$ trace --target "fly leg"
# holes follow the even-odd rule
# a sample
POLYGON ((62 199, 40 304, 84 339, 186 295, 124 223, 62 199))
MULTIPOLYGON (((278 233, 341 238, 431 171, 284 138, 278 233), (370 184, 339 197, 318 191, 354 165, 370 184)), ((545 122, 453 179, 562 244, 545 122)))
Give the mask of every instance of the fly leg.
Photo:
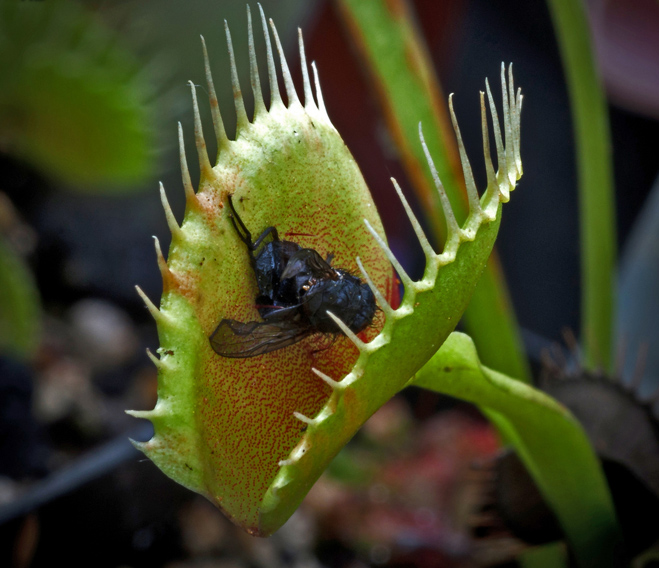
POLYGON ((232 196, 229 196, 228 200, 232 213, 230 217, 240 238, 248 248, 254 257, 254 253, 268 236, 272 233, 274 241, 279 241, 277 229, 273 226, 266 228, 259 236, 255 242, 252 241, 252 236, 250 232, 247 228, 238 214, 232 202, 232 196))
POLYGON ((240 238, 246 245, 250 251, 254 250, 251 233, 246 227, 242 221, 235 208, 232 201, 232 197, 231 194, 228 198, 228 202, 231 210, 230 218, 240 238))

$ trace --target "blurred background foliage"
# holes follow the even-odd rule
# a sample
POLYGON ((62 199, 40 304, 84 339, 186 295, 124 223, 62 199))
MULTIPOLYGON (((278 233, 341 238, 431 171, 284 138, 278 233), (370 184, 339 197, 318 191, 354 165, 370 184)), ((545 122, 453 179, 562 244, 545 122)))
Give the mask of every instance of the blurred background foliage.
MULTIPOLYGON (((309 496, 306 507, 273 539, 258 542, 239 533, 204 502, 164 479, 150 464, 137 462, 126 441, 127 435, 149 437, 148 429, 136 433, 123 408, 151 408, 155 399, 155 374, 142 349, 157 346, 154 327, 132 287, 136 282, 155 300, 162 289, 149 236, 157 234, 166 250, 169 238, 156 187, 162 179, 179 220, 184 207, 176 144, 176 121, 184 123, 188 156, 194 156, 188 79, 205 91, 199 34, 206 38, 222 110, 233 108, 222 20, 231 26, 241 84, 248 87, 245 4, 242 0, 2 0, 0 8, 0 504, 0 564, 19 567, 49 565, 54 558, 68 558, 70 565, 125 566, 369 566, 468 566, 509 558, 519 551, 519 542, 495 553, 469 541, 470 516, 482 481, 470 464, 490 460, 497 446, 492 432, 469 406, 419 390, 383 409, 309 496)), ((502 61, 514 61, 516 78, 526 94, 521 141, 526 176, 505 212, 498 247, 527 351, 536 362, 540 347, 559 340, 565 326, 579 332, 580 277, 575 163, 568 96, 550 17, 544 1, 418 0, 411 2, 445 93, 456 92, 454 102, 469 156, 482 154, 477 95, 486 76, 494 79, 502 61)), ((659 319, 656 314, 659 221, 656 195, 643 207, 659 170, 655 145, 659 129, 658 5, 654 0, 606 1, 588 1, 599 66, 609 94, 617 206, 618 244, 623 251, 618 329, 619 367, 649 394, 659 385, 659 319), (644 344, 650 347, 639 377, 638 355, 644 344), (639 211, 642 219, 628 240, 639 211)), ((388 177, 395 176, 406 190, 412 188, 377 103, 377 97, 332 1, 270 0, 261 3, 277 24, 297 82, 296 27, 304 29, 308 58, 317 62, 329 114, 359 163, 380 210, 392 248, 413 278, 422 274, 422 256, 400 212, 388 177)), ((211 157, 215 151, 208 105, 200 105, 211 157)), ((236 124, 232 111, 223 113, 230 136, 236 124)), ((474 168, 478 186, 484 186, 484 170, 474 168)), ((257 33, 257 54, 265 51, 257 33)))

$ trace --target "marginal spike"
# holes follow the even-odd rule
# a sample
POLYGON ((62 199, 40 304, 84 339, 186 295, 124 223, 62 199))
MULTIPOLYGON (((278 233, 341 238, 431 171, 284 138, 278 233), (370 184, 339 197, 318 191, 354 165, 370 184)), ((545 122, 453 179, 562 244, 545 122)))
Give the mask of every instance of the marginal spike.
POLYGON ((186 203, 189 207, 196 203, 196 196, 193 188, 188 166, 185 150, 183 131, 181 123, 179 121, 178 126, 179 148, 181 175, 182 173, 182 181, 184 188, 186 199, 186 203))
POLYGON ((486 89, 488 101, 492 118, 495 143, 497 151, 498 171, 497 180, 501 180, 501 175, 506 182, 508 176, 503 174, 507 171, 506 158, 498 114, 492 95, 488 80, 486 78, 486 89))
POLYGON ((293 416, 300 421, 308 425, 314 424, 314 420, 298 412, 293 412, 293 416))
MULTIPOLYGON (((126 410, 125 413, 135 418, 148 419, 152 418, 153 411, 137 410, 126 410)), ((139 449, 142 449, 146 443, 141 442, 137 442, 133 440, 129 440, 139 449)))
POLYGON ((329 117, 325 106, 321 88, 320 86, 319 77, 318 71, 315 62, 311 63, 314 78, 314 82, 316 93, 316 97, 318 104, 318 108, 321 112, 327 119, 329 122, 329 117))
POLYGON ((429 259, 435 256, 435 252, 428 240, 418 220, 413 212, 400 187, 396 179, 392 177, 390 179, 395 189, 409 219, 414 231, 427 259, 429 259))
POLYGON ((516 151, 515 158, 518 175, 518 178, 523 175, 523 168, 521 158, 521 113, 523 97, 521 93, 521 88, 518 88, 516 99, 515 128, 514 134, 516 142, 516 151))
POLYGON ((196 95, 196 88, 193 82, 189 81, 193 101, 194 123, 195 142, 197 150, 199 161, 201 177, 201 181, 207 180, 215 177, 209 160, 201 122, 197 98, 196 95))
MULTIPOLYGON (((506 120, 510 115, 509 110, 510 102, 508 96, 508 90, 506 78, 505 73, 505 65, 502 61, 500 71, 500 79, 502 95, 502 106, 504 118, 504 135, 507 134, 506 120)), ((504 138, 504 142, 507 147, 508 144, 508 139, 504 138)))
POLYGON ((498 193, 496 176, 491 156, 490 142, 489 137, 489 132, 487 120, 487 111, 485 105, 485 97, 484 92, 480 91, 481 121, 483 142, 484 158, 487 177, 487 186, 486 193, 498 193))
POLYGON ((164 365, 162 361, 155 355, 153 354, 149 348, 146 348, 146 353, 149 358, 154 364, 156 368, 161 369, 164 365))
POLYGON ((262 24, 266 45, 266 59, 267 63, 270 87, 270 111, 276 105, 282 102, 277 77, 270 36, 263 9, 260 3, 258 5, 261 17, 262 24))
POLYGON ((508 92, 511 117, 512 155, 513 163, 517 170, 517 161, 516 159, 519 154, 519 148, 517 135, 519 114, 517 110, 513 74, 513 64, 510 62, 508 69, 508 84, 509 92, 508 92))
POLYGON ((407 274, 400 263, 398 261, 392 251, 380 236, 373 228, 367 219, 364 219, 365 225, 387 257, 397 273, 406 290, 412 288, 414 284, 412 280, 407 274))
POLYGON ((245 108, 240 85, 238 77, 230 31, 227 21, 224 19, 224 25, 228 50, 230 59, 231 75, 231 79, 235 106, 237 119, 236 138, 238 138, 238 133, 244 128, 248 126, 249 122, 245 108))
POLYGON ((153 235, 154 243, 157 259, 158 266, 162 276, 164 280, 170 276, 170 271, 163 254, 158 237, 153 235))
POLYGON ((284 80, 288 101, 289 108, 295 103, 299 104, 299 99, 293 83, 292 77, 289 69, 276 27, 272 19, 269 19, 270 26, 272 30, 278 52, 282 74, 284 80))
POLYGON ((259 74, 254 40, 252 19, 250 6, 247 4, 248 34, 248 38, 250 66, 250 72, 251 82, 254 99, 254 115, 253 120, 259 115, 267 111, 264 103, 259 74))
POLYGON ((505 171, 512 189, 516 181, 516 176, 512 169, 514 162, 512 135, 512 128, 510 102, 508 93, 508 89, 505 74, 505 66, 502 61, 501 70, 501 81, 503 114, 504 122, 505 144, 506 161, 507 167, 505 171))
POLYGON ((293 462, 300 460, 307 452, 309 448, 308 444, 304 441, 297 445, 291 452, 291 458, 293 462))
POLYGON ((301 65, 303 80, 304 99, 305 103, 304 104, 305 108, 316 108, 311 87, 303 39, 301 28, 298 28, 298 39, 301 65))
POLYGON ((513 63, 511 62, 510 61, 508 71, 509 75, 509 79, 510 91, 513 98, 512 100, 512 104, 514 104, 514 99, 515 93, 513 77, 513 63))
POLYGON ((206 78, 208 87, 211 112, 218 148, 218 156, 222 147, 226 146, 229 142, 224 125, 220 110, 212 76, 207 49, 204 37, 200 36, 201 37, 204 60, 206 78))
POLYGON ((165 214, 166 219, 168 226, 173 238, 182 238, 183 233, 176 220, 169 204, 165 191, 163 184, 160 181, 160 191, 161 201, 165 214))
POLYGON ((457 120, 454 110, 453 103, 453 94, 449 94, 449 109, 453 126, 456 136, 467 191, 470 210, 473 214, 481 211, 480 202, 478 193, 473 175, 472 169, 466 152, 457 120))
POLYGON ((366 344, 360 340, 354 332, 339 318, 331 312, 332 311, 327 310, 327 314, 337 325, 341 330, 352 342, 361 352, 366 348, 366 344))
POLYGON ((448 235, 447 242, 453 237, 459 235, 460 228, 456 219, 446 192, 441 181, 425 141, 422 130, 422 124, 419 122, 419 135, 422 147, 436 187, 444 214, 447 226, 447 231, 448 235))
POLYGON ((312 367, 310 370, 320 378, 334 390, 340 387, 340 383, 334 380, 316 368, 312 367))
POLYGON ((362 263, 360 258, 356 256, 356 262, 364 279, 373 293, 377 302, 380 306, 386 317, 388 317, 394 313, 394 311, 391 306, 370 277, 362 263))
MULTIPOLYGON (((148 442, 143 442, 137 441, 131 438, 128 438, 129 442, 139 451, 146 454, 148 451, 148 442)), ((127 414, 132 415, 132 411, 126 411, 127 414)))
POLYGON ((162 313, 148 297, 137 284, 135 287, 138 294, 144 302, 148 310, 156 322, 161 322, 164 317, 162 313))

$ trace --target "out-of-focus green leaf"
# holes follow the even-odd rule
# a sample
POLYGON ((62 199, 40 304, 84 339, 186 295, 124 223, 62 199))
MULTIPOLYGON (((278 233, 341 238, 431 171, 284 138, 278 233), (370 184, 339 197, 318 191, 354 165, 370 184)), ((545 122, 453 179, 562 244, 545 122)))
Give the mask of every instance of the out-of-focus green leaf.
MULTIPOLYGON (((451 203, 458 219, 466 218, 468 208, 457 147, 439 83, 419 31, 414 24, 408 5, 404 0, 374 0, 366 2, 359 0, 340 0, 338 4, 352 36, 371 74, 391 132, 409 176, 414 183, 416 193, 426 219, 433 230, 435 240, 440 241, 444 230, 441 211, 431 174, 418 141, 418 124, 422 122, 425 139, 451 203)), ((523 380, 529 380, 530 373, 519 335, 519 331, 504 277, 496 258, 491 258, 475 291, 470 305, 464 315, 464 322, 479 348, 481 355, 488 365, 523 380)))
POLYGON ((111 188, 115 190, 141 181, 151 174, 155 161, 155 135, 147 85, 136 60, 120 43, 119 38, 76 4, 68 1, 22 2, 8 0, 0 3, 0 140, 3 151, 11 153, 52 177, 81 189, 111 188))
POLYGON ((613 360, 613 315, 615 292, 616 235, 613 171, 611 155, 611 143, 606 102, 593 55, 588 24, 583 3, 575 0, 548 0, 561 53, 570 98, 576 149, 580 216, 582 299, 581 313, 582 339, 584 346, 584 364, 592 368, 602 367, 611 371, 613 360))
POLYGON ((30 270, 25 265, 22 259, 12 250, 4 240, 0 238, 0 353, 27 358, 34 352, 38 342, 40 305, 38 292, 30 270))

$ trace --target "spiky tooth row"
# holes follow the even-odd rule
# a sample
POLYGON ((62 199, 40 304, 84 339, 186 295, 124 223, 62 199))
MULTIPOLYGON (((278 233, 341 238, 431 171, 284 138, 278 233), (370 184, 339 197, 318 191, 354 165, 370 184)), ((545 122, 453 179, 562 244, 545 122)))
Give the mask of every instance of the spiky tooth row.
MULTIPOLYGON (((488 82, 486 86, 493 123, 499 169, 495 174, 490 151, 484 95, 480 93, 484 158, 488 184, 482 200, 479 196, 450 98, 449 107, 458 145, 468 193, 470 213, 462 229, 458 224, 419 126, 419 136, 443 209, 447 225, 447 239, 442 254, 435 253, 395 178, 391 180, 423 250, 426 260, 426 268, 423 279, 414 282, 405 271, 389 247, 365 219, 365 225, 396 271, 405 290, 403 300, 397 309, 392 308, 369 276, 358 257, 356 262, 365 280, 371 288, 379 305, 386 316, 385 326, 371 342, 365 343, 349 330, 348 326, 333 314, 327 312, 360 352, 360 356, 351 373, 339 383, 316 369, 312 371, 333 388, 327 404, 314 419, 298 413, 293 415, 308 427, 301 441, 307 447, 312 446, 313 426, 319 426, 323 418, 332 414, 344 392, 360 377, 370 354, 388 342, 387 338, 394 323, 412 314, 417 294, 433 289, 441 267, 454 261, 461 243, 474 240, 477 232, 482 224, 492 222, 495 218, 499 203, 508 201, 510 192, 522 173, 519 152, 519 128, 522 97, 520 90, 515 97, 512 79, 512 65, 509 69, 509 82, 505 76, 505 67, 502 63, 501 74, 505 139, 504 140, 488 82)), ((283 467, 294 464, 304 453, 296 452, 279 464, 283 467)))
MULTIPOLYGON (((298 29, 299 50, 303 77, 304 108, 310 116, 324 119, 326 123, 331 124, 325 108, 316 67, 313 63, 316 104, 311 84, 301 30, 298 29)), ((205 39, 201 37, 206 79, 208 87, 212 118, 218 146, 218 159, 220 153, 230 142, 225 129, 215 89, 205 39)), ((256 56, 251 11, 247 5, 248 35, 248 46, 250 66, 250 78, 254 100, 254 111, 252 122, 260 115, 268 111, 264 101, 256 56)), ((239 81, 229 26, 225 20, 225 31, 231 68, 231 82, 234 98, 234 103, 237 120, 236 139, 250 123, 245 106, 241 87, 239 81)), ((270 91, 270 110, 283 104, 278 82, 276 68, 268 25, 262 8, 259 3, 259 9, 266 47, 266 57, 270 91)), ((301 104, 297 94, 277 30, 271 18, 269 22, 280 61, 280 67, 288 100, 288 108, 301 104)), ((205 146, 199 115, 197 99, 193 89, 193 103, 195 119, 195 138, 203 175, 212 176, 205 146)))
POLYGON ((499 171, 495 174, 490 152, 488 127, 483 93, 481 92, 481 109, 484 159, 488 182, 488 186, 481 200, 479 196, 453 108, 452 95, 449 99, 449 107, 457 141, 468 194, 470 214, 463 227, 459 227, 448 198, 424 139, 420 124, 419 136, 439 197, 447 225, 447 238, 442 254, 435 253, 396 180, 392 178, 392 182, 424 253, 426 260, 426 269, 423 279, 417 282, 411 280, 386 244, 365 221, 367 227, 398 273, 407 295, 426 290, 433 286, 440 267, 454 261, 460 244, 474 239, 479 227, 494 220, 499 203, 508 201, 510 192, 522 174, 519 150, 519 128, 522 97, 520 89, 515 97, 512 80, 512 64, 509 68, 509 84, 505 76, 505 67, 502 63, 501 75, 505 137, 504 143, 496 110, 489 87, 486 82, 496 141, 499 171))
MULTIPOLYGON (((311 115, 320 116, 331 126, 324 104, 316 67, 313 62, 315 92, 318 103, 316 106, 310 80, 301 29, 298 29, 299 47, 303 77, 303 87, 305 100, 304 109, 311 115)), ((218 156, 231 142, 226 133, 214 85, 205 39, 201 36, 203 56, 213 124, 218 146, 218 156)), ((193 106, 195 142, 201 174, 201 183, 209 182, 215 178, 216 174, 209 160, 194 83, 189 81, 193 106)), ((225 30, 231 69, 231 78, 237 121, 236 139, 250 123, 246 111, 238 76, 230 30, 225 19, 225 30)), ((269 112, 265 107, 256 57, 251 10, 247 5, 248 33, 248 41, 251 83, 255 102, 253 121, 262 113, 269 112)), ((263 10, 259 3, 259 8, 266 46, 266 56, 271 95, 270 108, 283 104, 278 84, 276 69, 268 26, 263 10)), ((178 122, 179 155, 182 179, 186 200, 186 210, 193 208, 198 204, 190 174, 185 149, 182 125, 178 122)), ((270 19, 270 27, 274 36, 289 106, 301 104, 294 86, 290 72, 274 22, 270 19)), ((184 238, 184 234, 175 217, 169 204, 163 184, 160 182, 160 196, 168 227, 173 239, 180 241, 184 238)), ((171 274, 156 238, 156 251, 159 268, 164 277, 171 274)), ((160 311, 138 287, 138 292, 152 315, 158 321, 160 311)))
MULTIPOLYGON (((324 104, 316 67, 313 62, 315 93, 318 102, 316 106, 310 80, 301 30, 298 29, 299 47, 303 77, 303 87, 305 100, 304 109, 312 117, 322 119, 331 126, 324 104)), ((226 149, 231 142, 226 133, 215 89, 205 40, 202 35, 201 40, 213 124, 218 147, 218 159, 222 150, 226 149)), ((195 143, 201 174, 201 185, 211 182, 216 176, 209 159, 201 121, 198 101, 194 84, 190 81, 191 94, 193 107, 195 143)), ((239 83, 230 31, 225 20, 225 29, 230 60, 232 85, 237 119, 236 139, 250 123, 246 112, 241 88, 239 83)), ((250 7, 247 5, 250 68, 251 81, 255 104, 253 122, 261 113, 268 112, 264 102, 254 44, 253 29, 250 7)), ((278 84, 275 64, 268 27, 262 7, 259 5, 260 14, 266 43, 267 63, 271 94, 270 109, 283 104, 278 84)), ((180 164, 186 200, 186 210, 195 207, 197 203, 196 194, 193 187, 185 151, 183 129, 179 122, 178 131, 180 164)), ((292 105, 301 105, 297 95, 279 37, 274 23, 270 19, 270 26, 274 35, 290 109, 292 105)), ((161 199, 170 232, 174 238, 182 239, 183 235, 169 205, 162 183, 160 185, 161 199)))
MULTIPOLYGON (((442 254, 435 253, 396 180, 392 178, 392 182, 424 252, 427 265, 426 274, 421 281, 415 282, 407 274, 391 250, 365 219, 366 226, 397 272, 405 290, 406 299, 411 300, 416 293, 432 288, 439 268, 454 260, 461 242, 473 240, 480 225, 493 220, 499 201, 507 202, 510 191, 521 174, 521 161, 519 153, 520 114, 522 101, 521 89, 515 97, 511 65, 509 69, 509 81, 507 85, 503 63, 501 72, 505 141, 502 135, 498 115, 487 79, 486 88, 494 129, 499 170, 495 175, 490 152, 484 93, 480 92, 484 157, 488 183, 482 207, 452 104, 452 94, 449 100, 449 107, 459 149, 469 199, 470 215, 462 229, 458 224, 419 126, 420 140, 437 189, 447 224, 447 240, 442 254)), ((191 82, 195 124, 195 138, 203 180, 215 175, 208 159, 194 86, 191 82)), ((230 33, 226 25, 227 40, 231 62, 232 78, 239 128, 245 128, 248 123, 237 75, 230 33)), ((224 144, 226 136, 215 93, 204 41, 203 46, 211 107, 218 110, 212 114, 219 144, 224 144)), ((404 301, 396 311, 392 309, 369 277, 358 258, 357 263, 388 319, 399 319, 409 314, 409 301, 404 301)), ((290 105, 299 103, 276 29, 270 21, 275 38, 290 105)), ((253 87, 257 101, 255 115, 262 100, 258 70, 255 59, 251 14, 248 7, 248 21, 250 37, 250 55, 253 87)), ((192 204, 195 199, 184 150, 182 129, 179 123, 179 132, 181 167, 187 203, 192 204)), ((300 32, 300 51, 304 72, 305 108, 319 109, 314 104, 309 81, 302 37, 300 32)), ((182 237, 182 231, 176 222, 161 183, 161 197, 169 228, 174 237, 182 237)), ((373 349, 363 342, 334 314, 328 313, 344 333, 363 354, 373 349)), ((260 9, 266 38, 270 81, 276 85, 276 73, 264 13, 260 9)), ((158 250, 158 263, 164 276, 168 271, 162 252, 158 250)), ((161 313, 140 290, 151 313, 161 313)), ((277 87, 271 99, 271 105, 282 101, 277 87)), ((317 95, 322 102, 319 85, 316 81, 317 95)))
MULTIPOLYGON (((305 101, 304 107, 309 115, 322 118, 331 125, 324 104, 316 67, 313 62, 315 92, 318 103, 316 106, 310 80, 301 29, 298 29, 299 47, 303 77, 303 86, 305 101)), ((201 184, 211 182, 217 176, 209 159, 201 121, 198 101, 194 83, 189 80, 193 107, 195 144, 201 173, 201 184)), ((205 39, 201 36, 204 64, 213 124, 218 146, 218 160, 221 151, 232 142, 227 136, 219 106, 211 70, 205 39)), ((225 30, 231 69, 231 78, 237 121, 236 139, 250 123, 246 111, 238 76, 230 30, 225 20, 225 30)), ((251 11, 247 5, 248 33, 248 41, 251 82, 255 105, 253 121, 261 114, 268 111, 265 107, 256 57, 251 11)), ((266 45, 267 64, 271 95, 270 108, 283 104, 278 84, 276 68, 268 27, 263 10, 259 3, 259 8, 266 45)), ((182 179, 186 200, 186 211, 195 208, 198 202, 191 178, 185 150, 183 130, 180 121, 178 127, 179 154, 182 179)), ((272 20, 269 19, 280 61, 280 66, 284 80, 289 107, 301 104, 294 86, 278 33, 272 20)), ((168 201, 163 184, 160 182, 160 195, 168 227, 173 238, 180 241, 184 238, 184 234, 176 220, 168 201)), ((157 250, 159 267, 164 279, 166 274, 171 274, 158 243, 157 250)), ((140 290, 140 296, 146 297, 140 290)), ((149 299, 149 305, 155 306, 149 299)), ((153 310, 146 304, 152 314, 153 310)))

